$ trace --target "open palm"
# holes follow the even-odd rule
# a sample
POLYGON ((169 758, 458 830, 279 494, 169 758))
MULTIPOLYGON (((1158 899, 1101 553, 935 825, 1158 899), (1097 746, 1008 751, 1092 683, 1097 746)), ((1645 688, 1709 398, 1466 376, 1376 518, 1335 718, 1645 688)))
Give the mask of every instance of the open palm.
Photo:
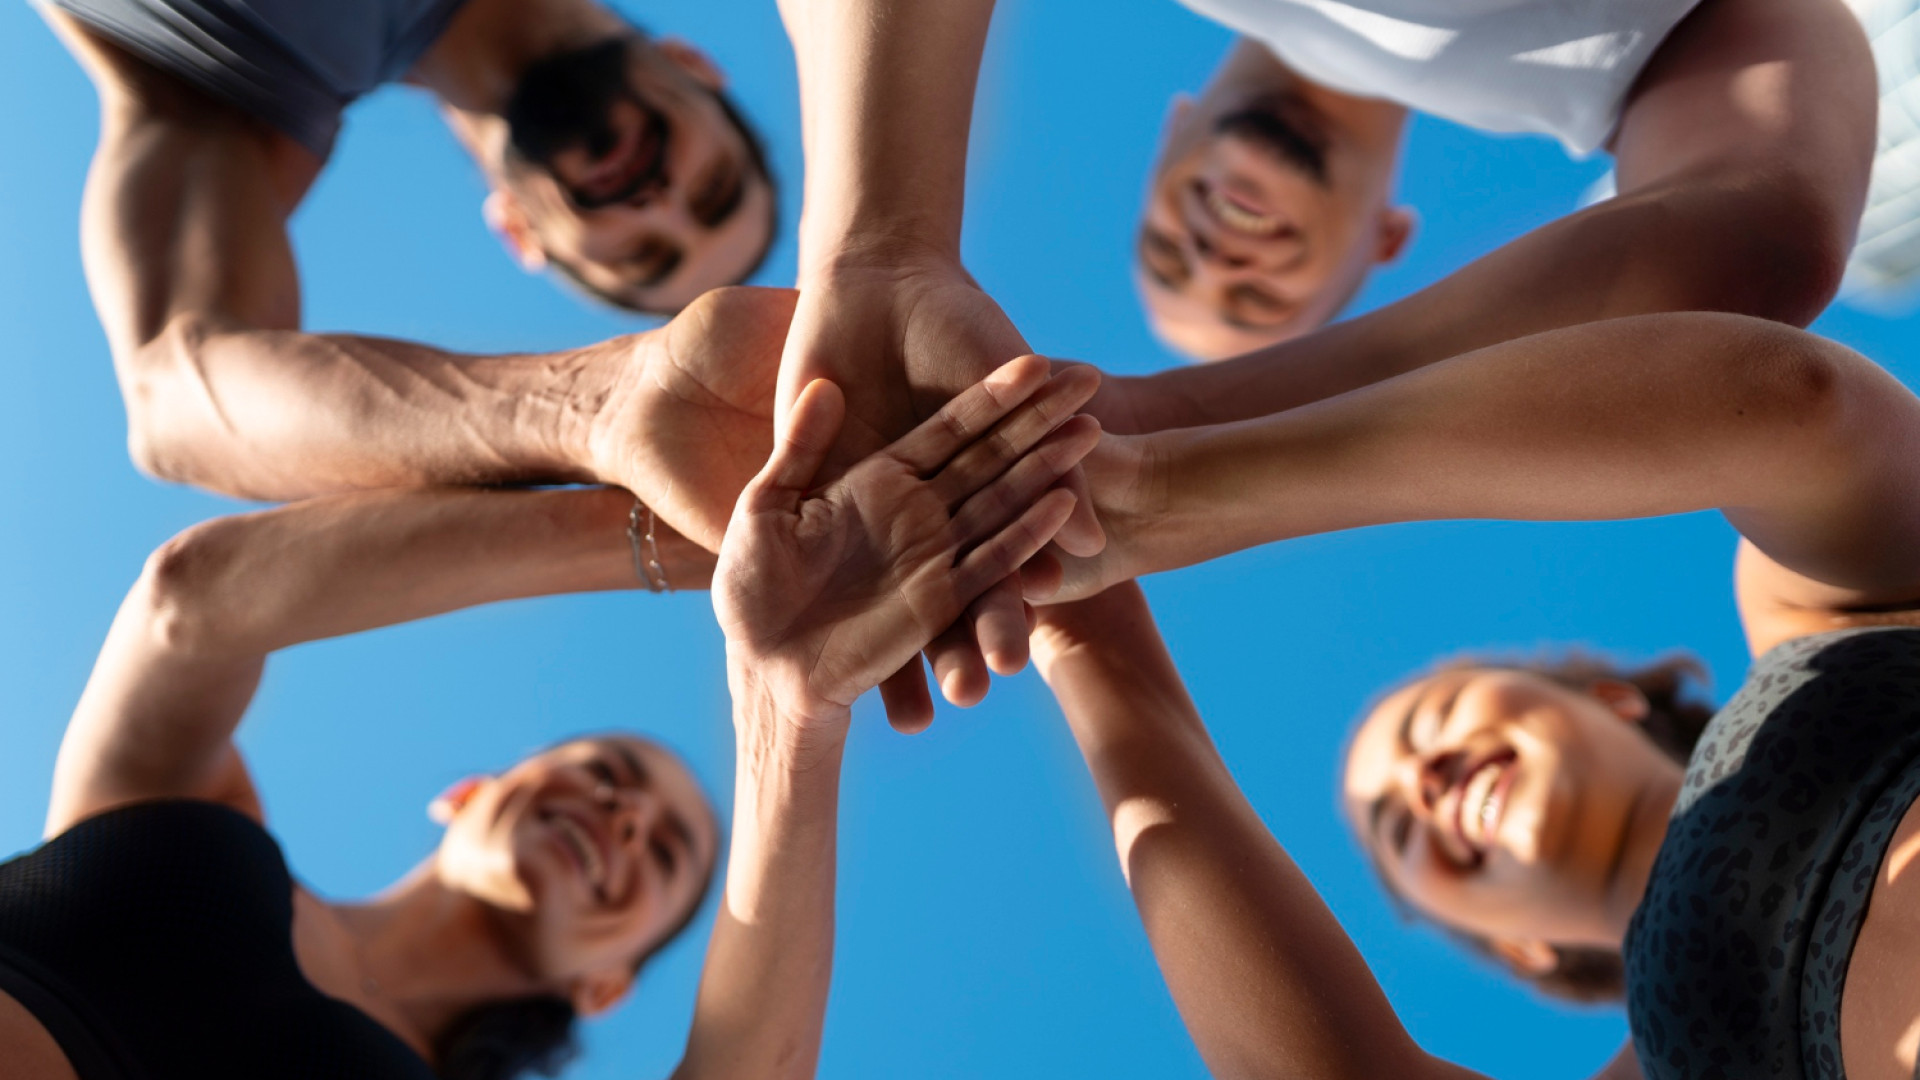
POLYGON ((714 604, 736 669, 746 671, 779 702, 781 714, 831 728, 843 725, 851 702, 899 668, 956 620, 974 599, 1008 576, 1052 539, 1071 513, 1075 497, 1055 486, 1098 441, 1098 424, 1074 413, 1097 388, 1093 370, 1075 367, 1052 377, 1041 358, 1025 357, 1004 366, 893 444, 861 460, 831 485, 812 490, 845 417, 845 402, 835 385, 821 380, 806 387, 787 419, 786 430, 770 461, 742 494, 721 550, 714 586, 714 604))

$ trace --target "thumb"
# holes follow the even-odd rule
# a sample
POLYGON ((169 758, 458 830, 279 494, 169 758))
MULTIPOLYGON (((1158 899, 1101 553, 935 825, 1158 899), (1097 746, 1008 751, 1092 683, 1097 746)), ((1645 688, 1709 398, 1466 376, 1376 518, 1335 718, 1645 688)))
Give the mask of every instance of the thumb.
POLYGON ((794 505, 812 485, 841 427, 845 413, 844 396, 835 383, 816 378, 803 389, 789 412, 772 454, 756 481, 754 501, 757 508, 794 505))

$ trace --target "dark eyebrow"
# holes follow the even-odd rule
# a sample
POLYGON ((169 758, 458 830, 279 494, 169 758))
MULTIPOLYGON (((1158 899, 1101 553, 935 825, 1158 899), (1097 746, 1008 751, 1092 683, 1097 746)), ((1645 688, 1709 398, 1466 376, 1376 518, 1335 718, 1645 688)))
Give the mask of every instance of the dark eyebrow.
MULTIPOLYGON (((1414 753, 1410 737, 1413 722, 1424 696, 1417 693, 1405 710, 1396 726, 1395 743, 1403 754, 1410 755, 1414 753)), ((1384 813, 1387 799, 1393 789, 1389 788, 1373 798, 1370 804, 1367 817, 1367 835, 1377 844, 1380 840, 1379 834, 1381 817, 1384 813)))
POLYGON ((1175 291, 1179 290, 1191 273, 1184 256, 1176 243, 1150 226, 1142 226, 1137 243, 1137 254, 1143 270, 1155 283, 1166 289, 1175 291), (1176 280, 1161 270, 1148 256, 1149 252, 1159 253, 1171 258, 1181 266, 1181 280, 1176 280))
MULTIPOLYGON (((718 188, 719 194, 711 200, 703 199, 701 204, 690 207, 693 218, 708 229, 716 229, 732 217, 744 201, 748 185, 746 173, 737 162, 728 161, 719 166, 715 171, 721 174, 723 186, 718 188), (729 175, 731 183, 724 182, 729 175), (724 172, 730 166, 730 173, 724 172)), ((703 185, 702 196, 712 183, 711 179, 708 185, 703 185)))
POLYGON ((1246 319, 1232 303, 1230 292, 1229 304, 1222 312, 1222 320, 1236 329, 1252 331, 1263 331, 1277 329, 1292 321, 1299 310, 1300 305, 1276 298, 1270 298, 1277 302, 1271 305, 1262 305, 1263 309, 1275 312, 1267 321, 1257 321, 1246 319))
POLYGON ((637 788, 649 788, 651 780, 649 772, 636 754, 628 747, 619 743, 610 743, 610 747, 625 767, 632 785, 637 788))
POLYGON ((655 286, 663 282, 676 270, 683 260, 684 252, 676 245, 662 245, 661 249, 667 253, 641 262, 638 257, 631 261, 640 268, 639 277, 631 284, 643 288, 655 286))
POLYGON ((699 850, 692 830, 686 821, 677 813, 668 813, 664 819, 667 828, 682 844, 688 852, 698 856, 699 850))

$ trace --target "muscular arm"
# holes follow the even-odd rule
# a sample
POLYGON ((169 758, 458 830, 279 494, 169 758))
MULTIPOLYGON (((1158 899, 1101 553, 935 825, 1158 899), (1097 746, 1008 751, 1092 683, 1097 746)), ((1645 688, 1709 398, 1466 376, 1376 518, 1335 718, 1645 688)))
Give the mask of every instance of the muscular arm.
POLYGON ((1136 381, 1124 394, 1139 430, 1244 420, 1324 398, 1478 348, 1541 331, 1626 315, 1689 310, 1732 312, 1805 327, 1832 298, 1856 233, 1872 159, 1877 113, 1871 54, 1858 22, 1838 0, 1706 0, 1668 39, 1635 86, 1614 141, 1621 194, 1528 234, 1403 300, 1309 336, 1216 365, 1178 369, 1136 381))
MULTIPOLYGON (((554 593, 639 587, 625 531, 632 496, 618 489, 515 491, 374 492, 318 499, 258 513, 216 519, 188 529, 155 552, 119 610, 69 726, 58 758, 47 835, 121 803, 166 796, 216 799, 259 812, 231 739, 248 705, 269 653, 294 644, 399 623, 487 602, 554 593)), ((669 580, 677 587, 703 587, 711 574, 712 556, 664 529, 657 534, 669 580)))
POLYGON ((1139 451, 1138 466, 1106 485, 1118 507, 1101 510, 1124 538, 1107 580, 1178 566, 1280 538, 1397 521, 1444 519, 1590 520, 1639 517, 1718 508, 1762 553, 1798 574, 1848 591, 1858 604, 1909 599, 1920 591, 1920 401, 1884 371, 1841 346, 1783 325, 1731 315, 1679 314, 1620 319, 1521 338, 1266 419, 1164 433, 1114 445, 1139 451))
POLYGON ((324 163, 300 145, 115 47, 62 13, 49 11, 48 19, 92 77, 101 99, 101 133, 82 204, 82 246, 89 285, 110 345, 128 412, 130 449, 136 463, 154 475, 242 497, 279 500, 360 488, 426 483, 527 483, 592 479, 586 415, 607 396, 627 357, 622 344, 548 356, 470 357, 416 344, 365 337, 300 333, 299 283, 285 224, 324 163))

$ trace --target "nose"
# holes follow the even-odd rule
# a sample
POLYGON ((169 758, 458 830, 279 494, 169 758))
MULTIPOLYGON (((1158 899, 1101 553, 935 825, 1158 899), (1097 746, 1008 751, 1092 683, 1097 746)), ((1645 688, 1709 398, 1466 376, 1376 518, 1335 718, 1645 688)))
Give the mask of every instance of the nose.
POLYGON ((650 791, 628 788, 601 787, 596 793, 609 815, 610 825, 614 836, 620 844, 627 845, 650 833, 661 815, 661 809, 658 798, 650 791))
POLYGON ((1228 270, 1237 270, 1244 269, 1252 265, 1253 261, 1250 257, 1227 250, 1221 247, 1217 241, 1199 229, 1194 229, 1191 233, 1196 260, 1201 264, 1228 270))
POLYGON ((1416 817, 1424 821, 1431 820, 1442 798, 1453 783, 1463 756, 1461 750, 1433 750, 1423 754, 1408 754, 1400 762, 1395 778, 1407 807, 1416 817))

